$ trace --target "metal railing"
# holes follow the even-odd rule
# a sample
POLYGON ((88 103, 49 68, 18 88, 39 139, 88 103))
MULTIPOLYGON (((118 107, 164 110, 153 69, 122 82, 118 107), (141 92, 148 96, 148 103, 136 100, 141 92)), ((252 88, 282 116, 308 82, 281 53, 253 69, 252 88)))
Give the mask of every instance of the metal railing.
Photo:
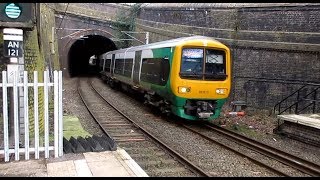
POLYGON ((20 153, 24 153, 26 161, 30 159, 30 153, 34 153, 34 158, 39 160, 39 152, 44 152, 45 158, 49 158, 49 151, 54 151, 54 157, 63 156, 63 131, 62 86, 62 71, 54 71, 53 76, 53 82, 50 82, 48 70, 43 72, 43 83, 38 82, 38 72, 33 72, 33 83, 28 82, 28 75, 27 71, 23 71, 23 77, 20 77, 19 72, 17 71, 10 74, 6 71, 2 71, 2 83, 0 83, 0 88, 2 88, 3 108, 2 116, 3 118, 3 148, 0 149, 0 154, 4 155, 5 163, 10 160, 10 154, 14 154, 15 160, 19 160, 20 156, 20 153), (33 118, 29 120, 29 105, 33 106, 33 118), (43 90, 43 103, 39 103, 39 94, 42 88, 43 90), (49 101, 53 99, 53 113, 49 112, 49 101), (9 112, 8 98, 12 101, 10 106, 13 106, 13 112, 9 112), (43 112, 40 113, 45 118, 39 118, 39 108, 43 104, 43 112), (40 133, 40 127, 43 123, 44 129, 44 134, 40 133), (33 104, 29 102, 29 97, 33 97, 33 104), (52 86, 53 88, 53 96, 49 94, 52 86), (14 133, 10 133, 13 124, 14 133), (33 88, 33 94, 28 91, 33 88), (53 135, 53 142, 50 138, 50 135, 53 135), (24 100, 19 102, 19 98, 24 100), (22 118, 23 123, 21 123, 21 116, 22 118), (53 114, 52 118, 49 114, 53 114), (34 126, 30 126, 31 122, 34 126), (24 139, 24 143, 22 143, 22 139, 24 139), (21 111, 21 105, 23 108, 21 111), (41 88, 39 92, 39 87, 41 88))
POLYGON ((292 113, 292 109, 294 108, 294 113, 297 114, 298 114, 305 110, 312 105, 313 105, 312 109, 312 113, 316 113, 316 109, 317 105, 320 101, 320 99, 317 99, 317 95, 319 94, 320 85, 312 85, 313 87, 315 88, 305 95, 301 95, 301 92, 307 89, 308 87, 309 89, 311 85, 305 85, 303 85, 303 86, 283 99, 275 105, 273 110, 275 115, 277 110, 278 110, 277 116, 287 111, 289 111, 289 113, 292 113), (294 97, 295 96, 296 96, 296 100, 288 106, 284 106, 283 104, 288 102, 290 98, 294 97), (305 103, 309 102, 309 104, 303 106, 302 105, 303 101, 305 103), (312 96, 311 98, 309 97, 312 96), (300 106, 300 110, 299 108, 300 106))

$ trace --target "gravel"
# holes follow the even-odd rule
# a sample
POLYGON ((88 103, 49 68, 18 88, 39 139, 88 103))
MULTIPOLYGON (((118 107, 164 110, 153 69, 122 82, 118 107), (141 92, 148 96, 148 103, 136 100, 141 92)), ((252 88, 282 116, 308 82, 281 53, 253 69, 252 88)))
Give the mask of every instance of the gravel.
POLYGON ((64 115, 72 115, 78 117, 81 124, 84 130, 86 130, 89 134, 93 135, 94 134, 99 136, 104 134, 104 132, 100 129, 98 124, 94 121, 82 102, 81 98, 78 94, 77 87, 77 78, 64 78, 63 83, 63 103, 64 115))

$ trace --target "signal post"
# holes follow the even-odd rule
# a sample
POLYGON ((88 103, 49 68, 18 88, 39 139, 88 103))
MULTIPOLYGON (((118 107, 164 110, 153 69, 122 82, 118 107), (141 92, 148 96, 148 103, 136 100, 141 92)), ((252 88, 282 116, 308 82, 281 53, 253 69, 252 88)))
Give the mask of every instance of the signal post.
MULTIPOLYGON (((0 3, 0 27, 3 33, 3 55, 7 66, 8 80, 7 78, 8 83, 12 83, 15 74, 18 74, 18 83, 23 78, 24 66, 23 37, 24 31, 30 30, 34 27, 35 23, 35 3, 0 3)), ((23 88, 19 86, 18 91, 18 99, 13 99, 13 88, 8 88, 8 92, 10 95, 10 106, 8 106, 10 117, 8 125, 10 136, 9 138, 12 139, 14 135, 14 104, 16 104, 20 112, 18 117, 19 121, 19 129, 23 128, 24 122, 23 111, 24 113, 23 100, 23 88)), ((16 134, 20 134, 18 131, 16 134)))

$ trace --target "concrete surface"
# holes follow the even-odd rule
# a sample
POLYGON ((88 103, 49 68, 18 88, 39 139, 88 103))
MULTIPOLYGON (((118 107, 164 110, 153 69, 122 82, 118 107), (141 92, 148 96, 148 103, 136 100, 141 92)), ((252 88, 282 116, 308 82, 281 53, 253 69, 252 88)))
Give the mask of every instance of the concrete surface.
POLYGON ((14 176, 19 177, 23 176, 28 177, 149 177, 141 168, 126 152, 126 151, 118 147, 117 151, 91 152, 84 153, 80 154, 66 154, 60 158, 53 158, 36 160, 20 161, 12 161, 7 163, 3 162, 0 162, 0 176, 14 176))

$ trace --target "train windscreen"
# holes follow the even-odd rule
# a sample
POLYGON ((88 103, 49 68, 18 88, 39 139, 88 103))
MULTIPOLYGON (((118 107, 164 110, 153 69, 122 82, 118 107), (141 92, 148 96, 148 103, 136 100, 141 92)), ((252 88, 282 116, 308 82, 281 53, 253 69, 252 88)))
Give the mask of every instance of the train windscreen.
POLYGON ((180 77, 184 79, 188 79, 211 80, 225 80, 227 76, 226 75, 226 59, 225 52, 221 50, 212 49, 196 48, 183 48, 181 62, 180 77))

